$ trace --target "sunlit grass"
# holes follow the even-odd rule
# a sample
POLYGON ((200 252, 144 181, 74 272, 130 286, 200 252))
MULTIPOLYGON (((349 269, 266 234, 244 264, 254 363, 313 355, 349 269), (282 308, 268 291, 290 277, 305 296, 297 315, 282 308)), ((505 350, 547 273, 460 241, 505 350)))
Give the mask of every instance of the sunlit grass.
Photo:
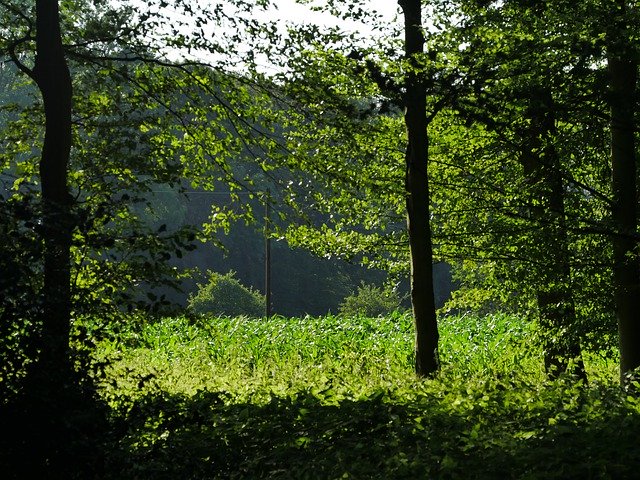
POLYGON ((119 333, 100 343, 95 358, 111 360, 100 392, 111 406, 115 434, 109 448, 112 461, 110 478, 232 478, 305 479, 364 478, 543 479, 626 478, 640 467, 640 451, 636 446, 636 432, 640 425, 640 402, 617 385, 616 359, 594 353, 584 356, 591 380, 587 386, 569 377, 551 381, 546 378, 533 324, 516 317, 504 315, 447 317, 440 319, 442 371, 433 379, 419 379, 413 373, 413 328, 409 315, 397 315, 386 318, 320 318, 252 320, 244 318, 167 318, 159 320, 132 319, 120 327, 119 333))
POLYGON ((410 325, 406 317, 399 316, 391 319, 369 319, 347 320, 335 317, 296 319, 273 318, 268 321, 239 318, 200 319, 194 322, 184 318, 168 318, 156 323, 146 325, 136 332, 130 332, 109 345, 105 345, 105 350, 120 353, 120 359, 112 365, 112 376, 119 379, 118 390, 137 389, 140 375, 154 374, 153 386, 174 393, 192 393, 200 389, 232 391, 240 396, 258 394, 271 395, 299 389, 321 389, 330 384, 347 394, 357 396, 384 386, 389 388, 398 383, 404 384, 415 380, 411 372, 411 340, 410 325))
MULTIPOLYGON (((413 330, 410 315, 397 315, 387 318, 348 318, 334 317, 290 319, 277 317, 268 320, 239 318, 168 318, 136 325, 102 346, 102 352, 113 360, 109 376, 117 381, 105 390, 105 396, 116 390, 135 396, 153 387, 167 392, 191 394, 203 389, 229 392, 241 398, 263 399, 293 391, 333 389, 348 398, 360 398, 380 390, 422 390, 425 384, 413 374, 413 330)), ((480 318, 464 315, 440 319, 440 354, 442 369, 438 381, 445 383, 507 378, 533 384, 545 382, 541 351, 535 347, 533 325, 519 319, 504 315, 494 315, 480 318)), ((591 375, 604 382, 615 378, 615 362, 592 354, 587 363, 591 375)))

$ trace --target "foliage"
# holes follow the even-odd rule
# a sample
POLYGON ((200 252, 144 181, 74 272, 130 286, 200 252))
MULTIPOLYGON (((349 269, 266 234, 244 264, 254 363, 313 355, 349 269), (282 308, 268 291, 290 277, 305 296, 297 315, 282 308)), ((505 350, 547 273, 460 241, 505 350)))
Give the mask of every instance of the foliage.
MULTIPOLYGON (((144 12, 126 2, 62 1, 64 43, 74 76, 73 149, 68 182, 74 199, 72 259, 74 314, 144 305, 136 293, 147 286, 176 285, 176 276, 167 262, 192 247, 196 232, 155 221, 163 209, 176 223, 184 213, 156 202, 157 189, 170 189, 177 199, 188 188, 229 191, 230 204, 213 210, 203 237, 226 232, 234 219, 255 217, 237 192, 274 187, 289 204, 279 212, 293 223, 277 233, 322 255, 344 257, 402 272, 407 270, 403 177, 402 77, 418 73, 428 97, 431 199, 437 259, 454 260, 464 289, 453 301, 454 310, 515 311, 523 318, 541 317, 539 299, 561 293, 575 311, 559 331, 590 352, 585 357, 592 384, 586 387, 568 376, 545 384, 539 338, 554 343, 557 332, 533 333, 535 323, 503 316, 442 319, 442 374, 432 382, 419 382, 409 373, 412 362, 411 333, 407 318, 250 321, 236 318, 202 325, 180 318, 130 326, 119 339, 103 340, 96 355, 115 361, 101 393, 113 408, 113 478, 212 477, 414 477, 489 478, 498 476, 559 478, 628 477, 637 471, 639 457, 632 434, 638 428, 638 401, 611 384, 613 355, 605 347, 615 346, 611 238, 621 230, 615 224, 615 189, 611 190, 608 53, 637 43, 637 9, 626 10, 626 2, 541 2, 489 1, 423 2, 434 23, 424 30, 427 51, 409 63, 398 50, 397 31, 375 44, 334 28, 324 31, 312 25, 290 29, 281 37, 273 24, 260 22, 252 10, 270 3, 240 0, 218 3, 149 1, 144 12), (274 77, 261 75, 258 58, 269 58, 274 77)), ((0 372, 3 400, 17 393, 25 367, 36 355, 29 338, 41 328, 33 323, 42 286, 42 241, 38 161, 43 133, 43 106, 10 63, 33 62, 33 12, 23 1, 0 1, 2 72, 0 174, 0 268, 8 273, 0 282, 0 372)), ((333 14, 366 23, 377 16, 352 3, 331 1, 324 6, 333 14)), ((235 293, 222 296, 227 304, 257 304, 260 295, 235 283, 235 293)), ((376 294, 363 294, 371 304, 376 294)))
POLYGON ((19 390, 19 383, 25 372, 25 367, 34 356, 33 338, 38 330, 36 315, 39 306, 35 296, 42 282, 38 277, 41 265, 38 259, 40 249, 35 230, 36 226, 33 222, 31 209, 33 205, 29 196, 21 198, 0 199, 0 238, 11 239, 0 244, 0 290, 3 294, 0 299, 0 391, 1 405, 10 400, 19 390))
POLYGON ((189 310, 194 313, 221 316, 237 316, 260 317, 265 311, 265 297, 258 292, 241 284, 235 277, 235 272, 231 271, 224 275, 213 271, 208 271, 206 283, 199 284, 197 293, 189 297, 188 306, 189 310))
MULTIPOLYGON (((560 295, 572 313, 556 321, 565 325, 545 325, 551 336, 563 334, 570 343, 594 350, 615 345, 615 314, 612 283, 612 218, 609 129, 607 106, 606 39, 616 26, 611 19, 618 17, 637 29, 637 12, 620 10, 611 3, 582 2, 578 16, 573 5, 560 0, 534 6, 528 2, 423 2, 433 23, 425 32, 428 53, 419 63, 429 101, 429 170, 435 258, 453 263, 462 290, 449 307, 454 310, 516 311, 543 319, 555 307, 538 300, 560 295)), ((302 186, 309 177, 322 186, 299 193, 293 184, 290 199, 307 198, 324 221, 318 226, 308 222, 290 226, 286 238, 319 254, 347 257, 407 273, 406 233, 401 218, 406 198, 402 186, 403 130, 401 112, 398 103, 399 81, 408 69, 391 32, 366 44, 344 32, 327 31, 322 34, 300 27, 280 58, 275 51, 271 58, 280 62, 284 71, 276 76, 287 96, 281 122, 287 147, 280 162, 303 171, 302 186)), ((363 24, 376 15, 366 7, 350 10, 331 3, 325 10, 363 24)))
MULTIPOLYGON (((435 233, 441 255, 456 259, 455 269, 462 288, 451 307, 507 309, 542 318, 546 312, 539 300, 551 292, 562 297, 575 313, 565 315, 563 328, 546 332, 551 336, 565 334, 575 346, 580 343, 583 348, 598 350, 614 337, 615 325, 611 279, 611 225, 608 130, 602 68, 603 50, 581 22, 575 22, 575 11, 563 2, 553 2, 531 9, 517 2, 480 9, 476 2, 461 2, 466 16, 463 28, 449 28, 457 44, 468 46, 473 59, 458 58, 460 74, 474 78, 474 88, 460 91, 452 109, 435 122, 432 151, 436 160, 431 172, 436 186, 434 201, 440 214, 435 233)), ((598 14, 585 11, 581 19, 598 14)))
MULTIPOLYGON (((71 284, 75 314, 104 311, 111 314, 125 308, 157 309, 166 306, 166 296, 153 290, 178 286, 181 273, 169 263, 195 247, 195 226, 180 222, 182 211, 170 209, 159 201, 157 191, 172 193, 179 201, 185 190, 194 187, 230 190, 234 204, 218 209, 209 222, 212 238, 229 225, 230 219, 248 214, 233 192, 250 185, 230 163, 240 164, 245 157, 253 158, 251 134, 258 105, 248 92, 249 81, 225 70, 225 66, 236 64, 240 38, 255 21, 247 12, 265 7, 265 2, 233 1, 224 10, 188 2, 175 2, 170 9, 165 2, 148 2, 148 9, 140 16, 129 2, 114 4, 90 0, 60 2, 65 53, 73 74, 73 146, 69 169, 69 187, 74 200, 71 284), (233 39, 183 28, 194 21, 201 24, 233 26, 237 31, 233 39), (196 62, 174 60, 178 50, 185 56, 190 49, 216 54, 216 67, 196 62), (237 57, 234 61, 226 64, 227 57, 237 57), (165 58, 170 50, 174 59, 165 58)), ((42 265, 42 240, 38 165, 44 128, 42 102, 17 65, 30 66, 33 60, 34 8, 20 1, 5 1, 0 6, 3 23, 0 39, 1 68, 0 123, 6 141, 0 149, 0 193, 4 201, 21 207, 10 211, 17 224, 26 224, 30 250, 17 256, 3 250, 3 258, 20 258, 21 282, 13 282, 2 296, 17 305, 12 298, 32 298, 40 293, 42 265)), ((22 318, 29 316, 40 302, 24 303, 22 318)), ((1 245, 11 246, 13 235, 2 229, 1 245)))
POLYGON ((229 317, 214 323, 177 317, 145 322, 144 318, 123 324, 121 332, 100 344, 98 357, 115 359, 101 392, 112 409, 112 436, 107 446, 106 478, 315 478, 497 478, 625 478, 633 475, 640 458, 634 431, 640 424, 640 403, 616 386, 616 358, 594 356, 586 358, 591 378, 589 387, 564 378, 551 382, 546 379, 539 350, 532 341, 533 324, 507 315, 445 317, 441 321, 443 370, 435 380, 418 380, 413 373, 411 320, 407 315, 373 319, 336 317, 256 320, 229 317))
POLYGON ((358 288, 356 292, 351 295, 346 297, 340 307, 339 311, 340 315, 347 317, 355 317, 359 316, 371 318, 388 315, 400 309, 401 305, 401 300, 396 290, 386 287, 380 287, 370 284, 366 284, 363 282, 358 288))

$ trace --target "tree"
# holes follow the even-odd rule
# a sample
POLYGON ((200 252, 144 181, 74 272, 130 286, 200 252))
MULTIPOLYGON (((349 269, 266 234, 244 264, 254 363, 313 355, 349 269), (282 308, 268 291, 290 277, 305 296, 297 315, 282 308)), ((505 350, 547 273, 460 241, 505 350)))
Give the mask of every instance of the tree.
POLYGON ((620 349, 620 370, 622 381, 625 382, 625 376, 640 366, 640 327, 638 323, 640 312, 640 265, 638 261, 637 242, 637 214, 638 191, 637 182, 638 171, 635 146, 638 67, 637 57, 638 53, 633 44, 636 33, 632 30, 634 10, 623 0, 617 0, 612 4, 610 13, 612 21, 607 32, 607 63, 609 78, 609 96, 611 129, 611 162, 613 201, 612 217, 614 228, 612 239, 614 291, 617 311, 620 349))
POLYGON ((259 318, 264 314, 265 297, 255 290, 242 284, 235 276, 235 272, 231 271, 224 275, 216 272, 208 271, 206 282, 198 284, 198 293, 189 297, 189 309, 192 313, 231 317, 244 316, 259 318))
MULTIPOLYGON (((580 338, 575 334, 577 321, 571 265, 572 261, 565 197, 570 196, 571 173, 567 176, 567 162, 559 145, 568 136, 562 128, 576 121, 568 115, 575 100, 569 98, 571 82, 584 82, 577 74, 573 64, 575 57, 567 55, 575 43, 576 32, 566 28, 553 29, 548 26, 567 24, 556 20, 562 14, 549 5, 530 5, 512 1, 490 6, 466 2, 464 28, 450 27, 460 45, 466 45, 459 61, 462 75, 472 78, 474 87, 462 92, 455 102, 458 113, 467 123, 478 122, 494 137, 490 144, 507 158, 497 170, 506 171, 505 165, 513 159, 518 168, 510 169, 508 175, 494 171, 482 179, 484 186, 477 185, 498 198, 486 222, 497 225, 501 221, 502 238, 496 234, 483 248, 498 253, 509 263, 526 262, 529 274, 508 274, 515 279, 520 275, 520 296, 526 288, 531 291, 542 333, 547 371, 553 377, 570 368, 580 377, 586 376, 580 358, 580 338), (503 178, 517 187, 513 189, 499 181, 503 178), (569 72, 562 77, 556 73, 564 68, 569 72), (509 208, 508 204, 517 205, 520 211, 509 208), (500 47, 496 48, 496 38, 500 38, 500 47), (503 218, 505 214, 516 219, 503 218)), ((456 224, 443 214, 443 223, 456 224)), ((467 201, 460 198, 461 205, 467 201)))
POLYGON ((540 323, 545 335, 545 364, 548 375, 554 377, 573 368, 573 372, 586 379, 586 375, 581 358, 579 340, 570 336, 569 332, 576 321, 576 315, 572 289, 569 244, 566 222, 564 184, 561 172, 562 166, 553 142, 556 131, 556 126, 552 94, 544 87, 533 91, 528 112, 530 116, 530 129, 525 141, 526 148, 522 155, 523 172, 527 181, 534 185, 532 192, 539 200, 532 202, 532 217, 539 226, 533 241, 539 246, 539 260, 544 266, 540 283, 536 293, 536 298, 540 319, 540 323))
MULTIPOLYGON (((40 439, 31 443, 34 448, 34 464, 30 468, 43 468, 49 463, 51 470, 60 474, 65 468, 59 454, 64 437, 70 437, 63 419, 70 410, 68 392, 73 367, 70 356, 69 339, 71 324, 71 246, 74 223, 72 212, 74 201, 69 192, 68 175, 72 134, 71 112, 72 98, 72 87, 70 71, 65 57, 60 26, 61 20, 57 1, 36 0, 35 5, 35 56, 33 68, 29 68, 19 60, 15 51, 17 44, 29 40, 30 33, 9 45, 9 52, 15 64, 35 82, 42 97, 45 121, 43 142, 39 163, 39 175, 41 186, 40 232, 43 244, 43 256, 42 287, 36 315, 41 330, 35 345, 36 357, 29 367, 27 382, 27 398, 31 407, 31 424, 22 426, 26 433, 40 439)), ((31 24, 26 14, 14 10, 31 24)))
POLYGON ((433 256, 430 221, 428 167, 428 145, 426 99, 426 80, 420 66, 424 52, 424 44, 422 14, 422 5, 420 0, 399 0, 404 16, 405 42, 405 53, 408 60, 408 70, 405 81, 405 121, 407 129, 406 172, 405 184, 406 194, 407 223, 410 251, 411 273, 411 298, 415 327, 415 339, 416 373, 420 375, 433 375, 438 369, 438 334, 433 282, 433 256))
POLYGON ((367 284, 362 282, 357 291, 344 298, 344 300, 339 309, 339 315, 346 317, 356 317, 358 316, 370 318, 389 315, 401 309, 401 299, 396 290, 389 288, 389 286, 379 287, 373 284, 367 284))
MULTIPOLYGON (((305 192, 303 205, 317 209, 320 226, 311 222, 288 229, 287 237, 290 241, 307 246, 320 254, 342 256, 373 265, 395 269, 398 274, 406 274, 410 267, 416 331, 416 372, 421 376, 434 374, 438 369, 438 340, 433 283, 433 255, 430 233, 427 126, 441 109, 449 92, 446 75, 435 78, 441 65, 424 52, 424 43, 421 2, 400 2, 404 12, 405 50, 403 55, 397 51, 397 31, 377 44, 369 39, 361 43, 349 34, 333 28, 324 33, 317 27, 295 27, 281 61, 285 71, 274 79, 280 86, 282 135, 285 140, 285 153, 270 152, 269 157, 277 166, 304 172, 302 181, 291 181, 289 198, 298 198, 302 195, 296 185, 307 185, 309 176, 322 187, 305 192), (403 134, 401 110, 406 107, 406 126, 403 134)), ((375 11, 346 6, 331 10, 334 15, 377 23, 375 11)))
POLYGON ((42 95, 45 114, 45 131, 40 163, 40 177, 42 185, 44 254, 44 267, 42 339, 43 344, 41 362, 47 375, 57 370, 64 380, 70 367, 69 350, 69 337, 71 308, 70 285, 70 258, 71 234, 74 224, 72 216, 73 199, 69 192, 67 175, 71 145, 71 106, 72 92, 71 77, 64 53, 60 28, 60 16, 57 2, 38 0, 36 4, 36 51, 35 64, 31 73, 42 95))
MULTIPOLYGON (((227 142, 235 147, 221 155, 218 149, 232 127, 213 120, 212 127, 178 146, 178 138, 186 139, 190 120, 211 119, 212 96, 218 101, 219 111, 232 111, 248 98, 238 76, 220 74, 212 68, 192 62, 177 63, 162 59, 162 47, 186 48, 195 44, 212 51, 216 47, 200 38, 184 38, 178 27, 179 22, 168 23, 162 9, 138 16, 127 5, 114 7, 103 2, 58 2, 37 0, 34 11, 26 1, 0 1, 2 17, 11 19, 2 26, 2 53, 35 82, 42 98, 43 116, 37 103, 17 106, 23 113, 2 124, 25 148, 2 145, 3 179, 16 178, 1 209, 17 216, 2 222, 3 245, 14 230, 25 234, 20 243, 34 247, 31 252, 1 264, 10 268, 17 262, 32 262, 15 271, 20 278, 13 286, 4 282, 0 316, 13 322, 7 331, 34 338, 36 347, 25 353, 29 361, 13 361, 19 370, 28 364, 27 388, 18 388, 20 395, 10 399, 12 411, 23 414, 11 416, 16 436, 15 449, 27 444, 35 458, 32 467, 63 477, 76 465, 64 456, 74 453, 73 429, 99 428, 83 402, 81 387, 91 382, 74 374, 78 363, 70 344, 74 316, 88 311, 93 300, 116 311, 122 307, 114 298, 146 280, 156 280, 169 258, 187 248, 185 237, 164 225, 151 230, 135 213, 134 203, 151 201, 143 197, 153 186, 181 184, 186 167, 179 161, 189 147, 197 151, 188 158, 208 165, 193 169, 194 183, 210 176, 214 157, 227 179, 234 177, 225 160, 242 148, 238 139, 227 142), (238 97, 216 97, 209 81, 225 78, 238 97), (206 97, 207 113, 194 119, 194 101, 204 102, 206 97), (152 33, 171 24, 163 45, 152 33), (74 112, 72 82, 88 89, 76 96, 74 112), (39 175, 32 170, 31 157, 38 157, 39 175), (41 135, 44 139, 41 150, 36 145, 41 135), (27 303, 28 298, 35 307, 22 309, 27 303), (124 281, 118 286, 114 272, 124 281), (102 301, 100 293, 112 298, 102 301)), ((194 11, 189 3, 175 2, 204 23, 224 17, 224 12, 194 11)), ((239 0, 233 3, 240 8, 251 9, 253 4, 239 0)), ((3 338, 2 349, 13 346, 3 338)))
POLYGON ((45 393, 50 394, 57 390, 56 385, 61 380, 65 382, 70 372, 69 337, 71 308, 70 267, 71 236, 74 225, 72 210, 74 201, 70 194, 67 175, 70 156, 72 130, 71 117, 72 91, 71 77, 63 47, 58 2, 39 0, 35 2, 35 58, 33 68, 29 68, 20 61, 15 52, 17 43, 27 41, 28 37, 21 38, 9 46, 9 51, 15 64, 35 82, 42 96, 45 116, 44 139, 39 164, 42 198, 42 224, 41 229, 44 245, 44 260, 41 317, 42 328, 38 365, 33 371, 42 373, 37 378, 45 393))

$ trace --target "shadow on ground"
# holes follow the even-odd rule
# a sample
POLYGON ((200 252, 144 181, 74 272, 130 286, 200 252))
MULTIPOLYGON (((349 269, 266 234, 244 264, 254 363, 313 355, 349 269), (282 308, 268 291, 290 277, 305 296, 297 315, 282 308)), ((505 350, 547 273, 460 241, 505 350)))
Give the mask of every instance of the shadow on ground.
MULTIPOLYGON (((208 479, 221 478, 326 479, 345 478, 368 479, 410 479, 427 478, 498 479, 511 478, 544 479, 635 478, 640 470, 640 447, 637 443, 640 418, 621 408, 569 416, 564 422, 555 407, 535 410, 523 418, 485 411, 478 414, 454 414, 443 399, 420 397, 409 403, 396 403, 383 393, 357 401, 341 399, 321 399, 307 392, 294 398, 273 398, 266 404, 230 403, 224 394, 204 391, 193 396, 171 395, 164 393, 148 394, 114 419, 112 442, 107 446, 106 479, 208 479), (599 421, 588 421, 588 417, 597 417, 599 421)), ((595 404, 589 403, 580 408, 589 409, 595 404)))

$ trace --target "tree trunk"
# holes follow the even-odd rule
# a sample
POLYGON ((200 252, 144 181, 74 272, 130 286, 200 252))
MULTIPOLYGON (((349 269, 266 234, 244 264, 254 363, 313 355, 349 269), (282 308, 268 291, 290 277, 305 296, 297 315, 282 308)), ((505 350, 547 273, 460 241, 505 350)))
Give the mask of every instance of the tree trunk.
POLYGON ((30 365, 25 389, 20 434, 32 461, 24 467, 31 477, 66 478, 66 473, 75 465, 72 455, 71 417, 67 414, 78 405, 72 405, 73 385, 72 379, 73 367, 70 355, 69 339, 71 319, 70 254, 73 223, 72 210, 73 200, 69 193, 67 179, 72 134, 71 123, 72 87, 70 73, 64 54, 61 35, 58 2, 53 0, 36 0, 36 53, 34 69, 29 72, 41 92, 45 114, 45 133, 39 165, 42 203, 41 233, 44 247, 43 283, 39 306, 41 330, 36 343, 38 353, 34 363, 30 365))
POLYGON ((43 210, 42 227, 44 246, 44 282, 42 296, 43 323, 41 353, 38 367, 50 373, 65 375, 70 367, 69 352, 69 337, 71 308, 70 289, 70 253, 72 229, 71 209, 73 201, 68 191, 67 176, 71 143, 71 121, 72 89, 70 73, 64 54, 61 36, 58 2, 51 0, 37 0, 36 5, 36 57, 33 75, 42 95, 45 112, 45 134, 39 168, 41 181, 43 210))
POLYGON ((32 70, 21 64, 20 69, 31 76, 36 83, 42 95, 45 117, 45 130, 39 166, 41 187, 41 222, 39 231, 43 241, 43 282, 37 307, 40 329, 34 336, 34 361, 27 368, 27 378, 19 400, 11 408, 12 415, 8 420, 7 433, 15 438, 17 457, 28 455, 30 462, 19 465, 25 476, 37 478, 71 478, 68 473, 78 466, 76 437, 71 428, 74 421, 69 414, 80 405, 73 380, 73 366, 70 354, 69 338, 71 321, 70 254, 73 224, 72 207, 74 203, 68 189, 67 178, 72 134, 71 125, 72 88, 70 73, 63 50, 58 2, 53 0, 36 0, 36 48, 35 63, 32 70))
MULTIPOLYGON (((614 225, 613 246, 613 271, 614 293, 617 312, 620 348, 620 373, 623 383, 628 373, 640 366, 640 272, 636 248, 637 218, 637 172, 635 146, 635 124, 634 120, 638 64, 632 59, 631 48, 624 39, 626 28, 614 30, 608 54, 608 66, 610 86, 611 136, 611 154, 613 205, 612 217, 614 225)), ((625 2, 619 2, 624 14, 625 2)))
POLYGON ((571 284, 570 256, 568 234, 566 226, 565 195, 558 154, 553 142, 553 137, 556 130, 553 99, 548 89, 542 87, 532 92, 528 114, 531 123, 526 136, 526 143, 522 158, 524 174, 532 188, 532 200, 540 203, 531 208, 533 220, 539 224, 534 240, 538 249, 535 255, 540 258, 542 266, 539 281, 542 286, 538 288, 536 294, 541 326, 545 331, 545 366, 547 373, 552 379, 564 372, 569 372, 586 381, 586 373, 581 356, 579 341, 571 332, 576 320, 576 313, 571 284))
MULTIPOLYGON (((420 77, 419 67, 416 62, 415 68, 407 72, 405 83, 405 121, 407 130, 408 142, 406 153, 406 174, 405 183, 406 193, 407 221, 410 249, 411 271, 411 297, 415 327, 415 365, 416 373, 421 376, 429 376, 435 374, 439 369, 438 346, 438 333, 434 295, 428 176, 427 172, 428 158, 428 145, 425 84, 420 77)), ((420 0, 400 0, 399 4, 403 8, 405 25, 405 55, 410 61, 423 52, 424 42, 420 0)))

